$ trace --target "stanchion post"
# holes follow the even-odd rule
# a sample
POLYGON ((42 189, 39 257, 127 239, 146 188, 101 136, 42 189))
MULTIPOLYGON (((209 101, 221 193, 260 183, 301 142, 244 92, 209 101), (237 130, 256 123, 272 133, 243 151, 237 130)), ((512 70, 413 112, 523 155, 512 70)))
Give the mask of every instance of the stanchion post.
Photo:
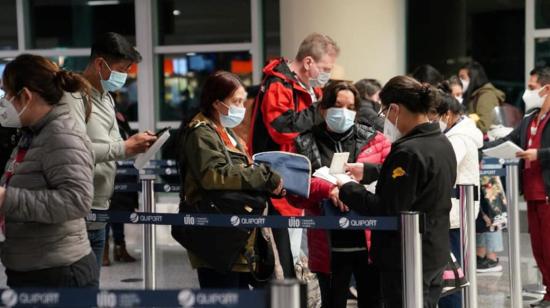
POLYGON ((519 173, 518 169, 519 162, 516 160, 510 160, 506 162, 506 193, 508 208, 508 221, 509 251, 509 257, 511 306, 513 308, 518 308, 522 307, 522 290, 521 271, 520 248, 519 209, 519 203, 518 199, 519 193, 519 186, 518 179, 519 173))
POLYGON ((477 295, 476 256, 476 245, 475 214, 474 185, 459 185, 460 222, 461 254, 462 258, 461 265, 464 270, 466 280, 471 284, 464 290, 463 297, 464 308, 477 308, 477 295))
MULTIPOLYGON (((143 274, 144 288, 148 290, 156 290, 156 253, 155 249, 156 245, 156 232, 155 225, 151 224, 143 224, 143 234, 142 257, 142 270, 143 274)), ((157 176, 146 174, 141 174, 140 177, 142 188, 142 197, 141 212, 145 212, 152 213, 156 212, 155 203, 154 182, 157 176)))
POLYGON ((402 245, 403 289, 403 307, 408 308, 412 308, 423 307, 423 278, 422 255, 422 246, 420 230, 420 221, 418 212, 401 212, 401 241, 402 245))
POLYGON ((300 293, 301 287, 298 281, 294 279, 286 279, 284 280, 275 280, 271 282, 270 290, 269 305, 268 307, 273 308, 300 308, 302 302, 300 293))

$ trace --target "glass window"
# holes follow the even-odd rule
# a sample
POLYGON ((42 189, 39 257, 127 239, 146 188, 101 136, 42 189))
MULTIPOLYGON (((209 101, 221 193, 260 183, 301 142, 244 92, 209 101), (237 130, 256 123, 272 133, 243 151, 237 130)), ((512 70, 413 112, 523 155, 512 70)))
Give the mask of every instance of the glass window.
POLYGON ((252 84, 252 61, 250 52, 242 52, 191 53, 178 55, 167 55, 159 57, 162 64, 162 72, 160 92, 161 97, 160 102, 160 108, 159 112, 161 121, 178 121, 193 112, 198 108, 200 97, 200 91, 205 80, 212 72, 219 70, 225 70, 230 71, 240 76, 246 87, 252 84))
POLYGON ((134 0, 94 1, 77 0, 73 1, 55 0, 30 0, 28 4, 26 20, 29 26, 28 44, 29 48, 56 48, 65 47, 69 48, 90 47, 95 36, 110 31, 119 33, 128 38, 131 42, 135 42, 135 23, 134 0))
POLYGON ((538 38, 536 39, 535 40, 535 66, 550 66, 550 38, 538 38))
POLYGON ((158 3, 158 33, 159 45, 209 44, 251 42, 251 13, 250 0, 203 0, 199 1, 193 0, 160 0, 158 3))
POLYGON ((18 48, 17 35, 16 0, 11 0, 9 1, 0 1, 0 12, 2 12, 2 17, 0 20, 0 50, 14 50, 18 48))
POLYGON ((535 0, 535 28, 538 29, 550 28, 550 0, 535 0))

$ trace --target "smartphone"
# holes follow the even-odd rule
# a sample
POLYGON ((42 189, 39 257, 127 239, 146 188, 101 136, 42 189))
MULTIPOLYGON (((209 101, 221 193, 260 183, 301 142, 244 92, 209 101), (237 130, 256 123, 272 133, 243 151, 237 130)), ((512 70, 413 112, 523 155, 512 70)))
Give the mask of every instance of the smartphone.
POLYGON ((158 137, 171 128, 169 127, 165 127, 167 128, 164 128, 156 132, 155 136, 158 137))

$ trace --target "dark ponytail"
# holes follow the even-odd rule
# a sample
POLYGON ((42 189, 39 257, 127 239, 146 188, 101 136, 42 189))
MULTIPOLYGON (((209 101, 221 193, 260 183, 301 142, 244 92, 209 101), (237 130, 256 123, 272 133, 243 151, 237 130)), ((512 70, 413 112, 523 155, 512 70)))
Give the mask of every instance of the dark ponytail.
POLYGON ((53 62, 41 56, 28 54, 22 54, 6 65, 2 78, 5 91, 15 94, 20 92, 24 88, 37 93, 50 105, 55 105, 59 103, 65 91, 70 92, 83 92, 83 95, 88 95, 91 88, 90 83, 78 74, 62 70, 53 62))
POLYGON ((396 76, 391 79, 382 89, 379 95, 383 105, 388 106, 393 103, 400 104, 404 106, 410 111, 414 113, 419 113, 426 114, 436 107, 439 97, 438 90, 429 84, 422 84, 413 78, 406 76, 396 76))

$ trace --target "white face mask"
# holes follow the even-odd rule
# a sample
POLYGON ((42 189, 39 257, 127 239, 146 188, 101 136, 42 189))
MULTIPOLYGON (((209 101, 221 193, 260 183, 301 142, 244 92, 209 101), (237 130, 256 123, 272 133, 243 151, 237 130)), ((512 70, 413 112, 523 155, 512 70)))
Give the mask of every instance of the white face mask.
POLYGON ((464 92, 466 92, 470 82, 470 80, 460 79, 461 83, 462 83, 463 91, 464 92))
POLYGON ((331 73, 329 72, 320 72, 317 78, 313 79, 310 79, 310 86, 315 87, 322 87, 327 84, 331 77, 331 73))
POLYGON ((463 102, 463 97, 461 96, 456 96, 455 98, 461 105, 463 102))
MULTIPOLYGON (((384 121, 384 129, 383 133, 386 138, 392 143, 396 141, 402 137, 402 133, 397 129, 398 117, 396 117, 396 123, 395 125, 389 120, 387 116, 386 117, 384 121)), ((388 110, 387 115, 390 115, 389 114, 391 107, 388 110)))
POLYGON ((225 115, 221 113, 219 113, 220 117, 220 123, 221 123, 223 127, 229 128, 233 128, 239 125, 243 120, 245 116, 246 110, 246 108, 242 107, 238 107, 231 105, 229 106, 223 103, 222 103, 224 106, 228 108, 228 115, 225 115))
POLYGON ((526 112, 534 108, 541 108, 546 98, 546 96, 543 97, 539 96, 540 91, 544 90, 544 86, 543 88, 536 90, 532 90, 526 89, 522 97, 525 103, 525 112, 526 112))
POLYGON ((330 130, 337 133, 343 133, 347 131, 354 125, 356 114, 356 112, 345 108, 340 108, 332 107, 327 110, 325 121, 330 130))
POLYGON ((20 118, 21 115, 28 109, 29 103, 18 113, 15 107, 12 103, 15 97, 13 97, 9 100, 3 97, 0 101, 0 123, 3 127, 14 128, 21 128, 22 124, 20 118))

